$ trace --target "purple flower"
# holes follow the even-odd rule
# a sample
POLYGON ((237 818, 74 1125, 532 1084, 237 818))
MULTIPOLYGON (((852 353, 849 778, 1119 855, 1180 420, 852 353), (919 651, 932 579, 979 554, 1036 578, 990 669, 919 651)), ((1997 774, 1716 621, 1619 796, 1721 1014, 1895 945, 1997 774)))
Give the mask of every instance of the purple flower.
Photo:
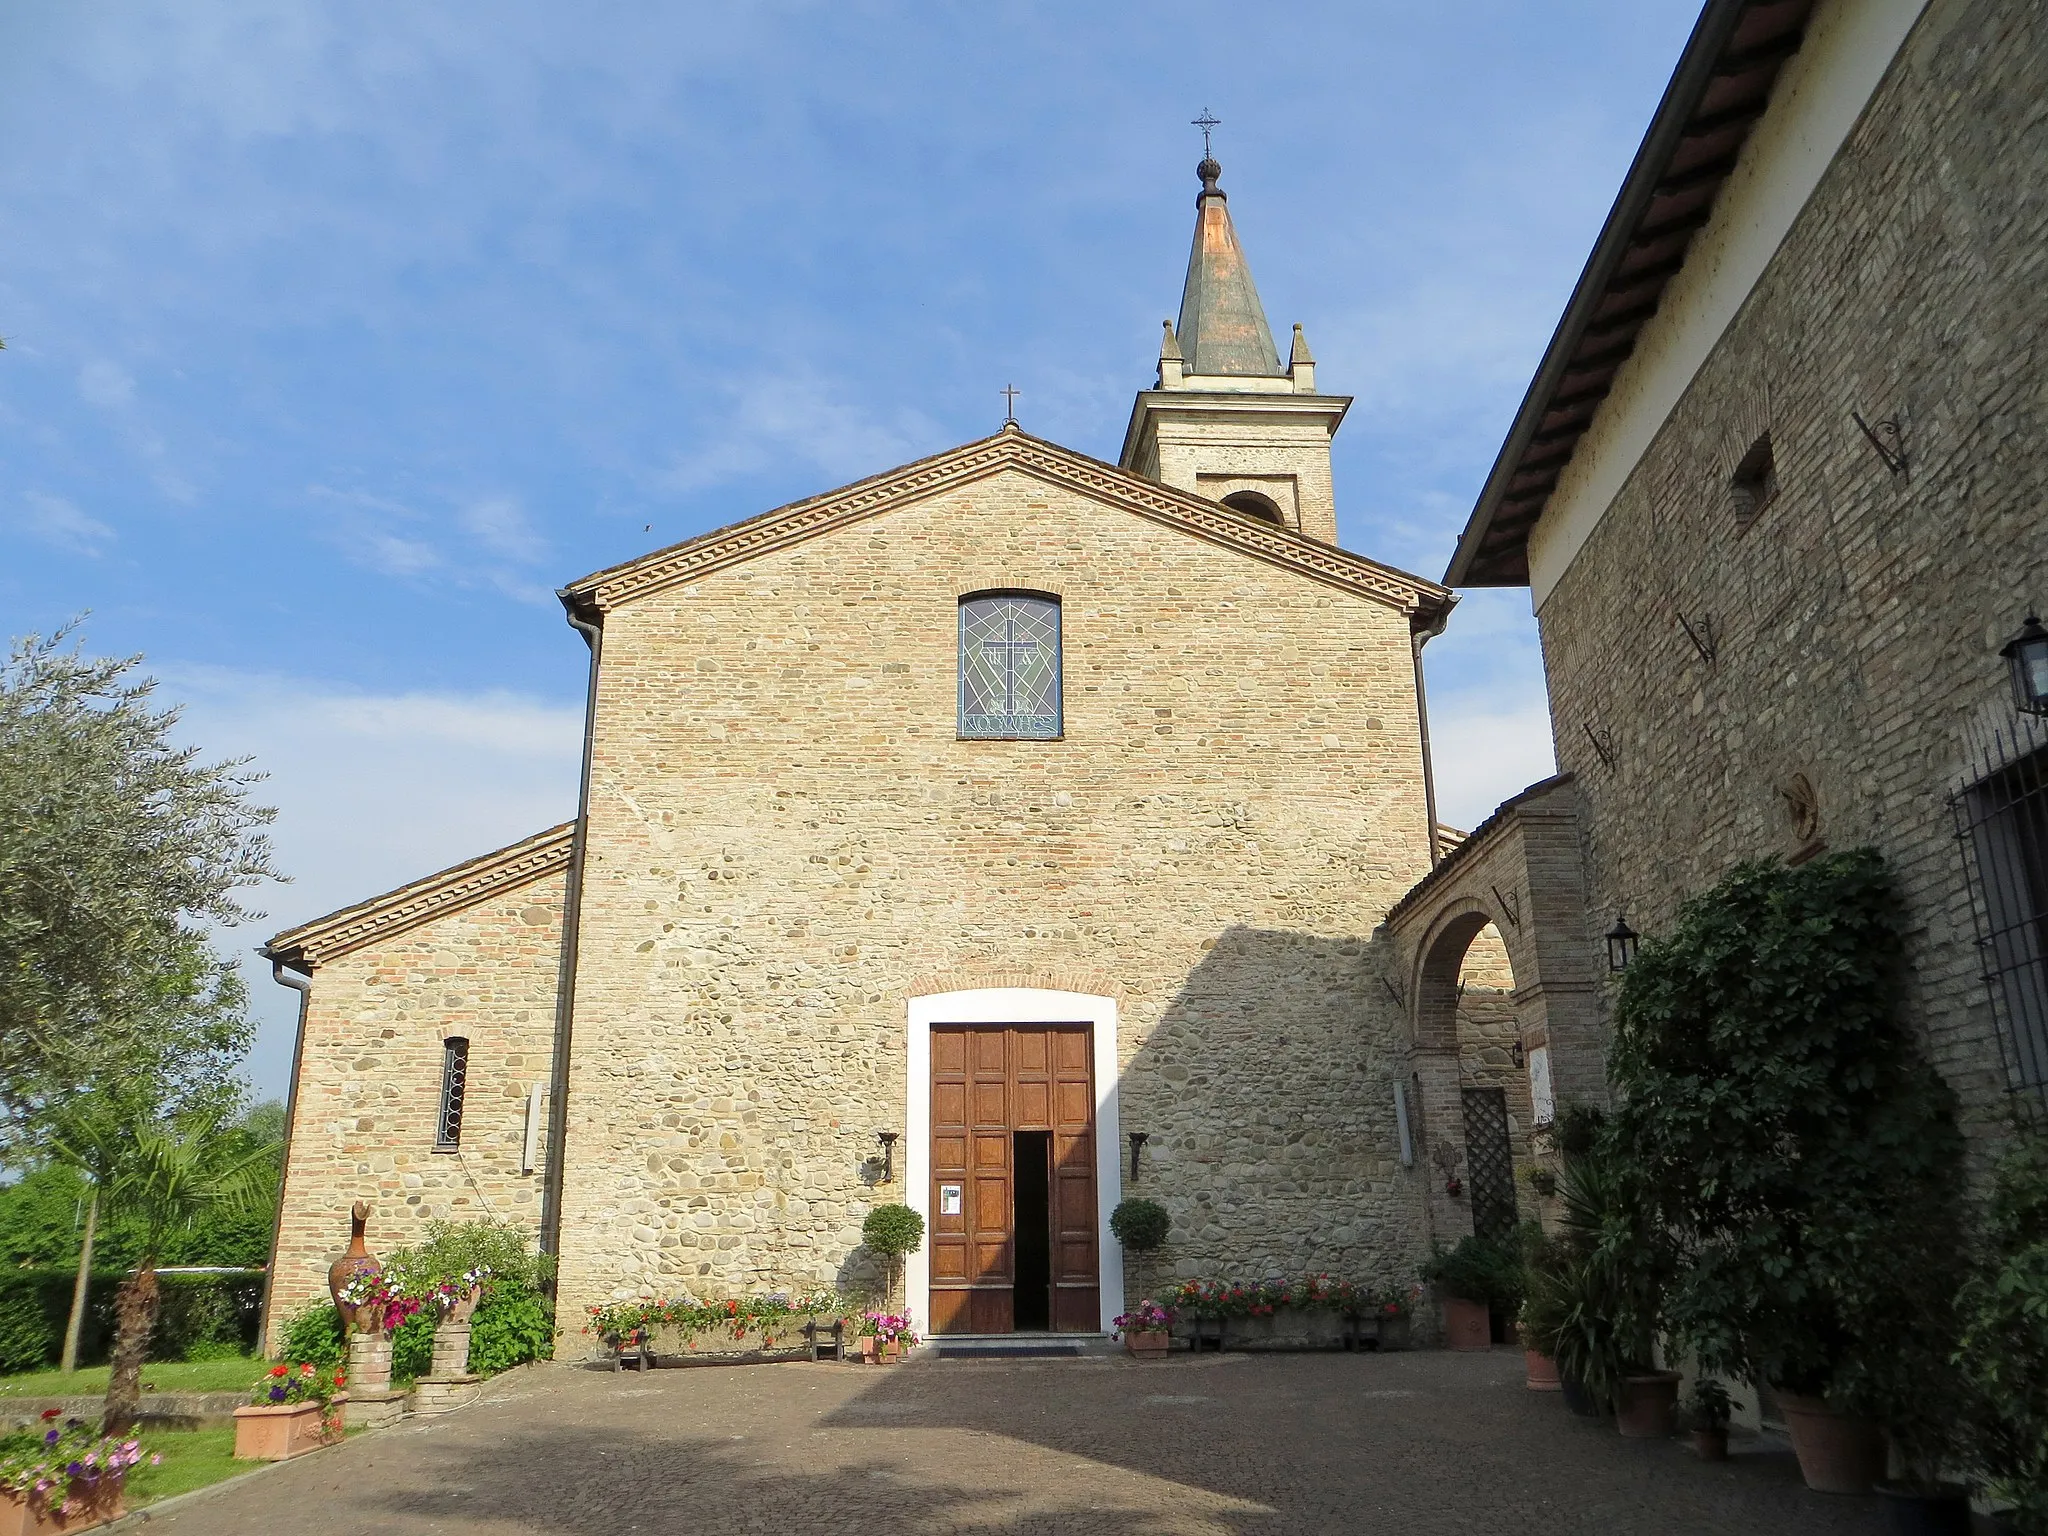
POLYGON ((275 1385, 269 1389, 269 1398, 274 1403, 283 1402, 287 1394, 286 1389, 283 1385, 275 1385))
POLYGON ((66 1469, 68 1476, 77 1477, 82 1475, 84 1470, 83 1463, 76 1461, 69 1463, 66 1469))
POLYGON ((54 1428, 46 1432, 44 1439, 46 1445, 55 1445, 61 1437, 61 1432, 54 1428))

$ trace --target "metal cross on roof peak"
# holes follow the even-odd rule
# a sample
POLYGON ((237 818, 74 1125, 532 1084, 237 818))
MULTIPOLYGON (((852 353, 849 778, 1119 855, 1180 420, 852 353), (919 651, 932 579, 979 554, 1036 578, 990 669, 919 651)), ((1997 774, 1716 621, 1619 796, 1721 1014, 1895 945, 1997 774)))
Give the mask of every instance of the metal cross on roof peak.
POLYGON ((1015 399, 1020 392, 1012 386, 1007 385, 1001 393, 1006 397, 1006 422, 1015 422, 1014 405, 1015 399))
POLYGON ((1214 117, 1205 106, 1201 115, 1197 119, 1191 120, 1191 125, 1199 127, 1203 131, 1204 141, 1204 159, 1213 158, 1211 150, 1211 137, 1213 129, 1221 124, 1221 120, 1214 117))

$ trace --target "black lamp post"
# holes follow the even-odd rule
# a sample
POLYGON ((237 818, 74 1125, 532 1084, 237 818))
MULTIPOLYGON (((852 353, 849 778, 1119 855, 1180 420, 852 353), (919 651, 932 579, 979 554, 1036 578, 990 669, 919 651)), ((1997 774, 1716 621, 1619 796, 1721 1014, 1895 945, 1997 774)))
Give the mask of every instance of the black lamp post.
POLYGON ((2048 628, 2044 628, 2036 615, 2030 613, 2021 629, 1999 652, 2008 661, 2016 708, 2022 712, 2037 715, 2048 715, 2048 628))
POLYGON ((1141 1131, 1133 1131, 1128 1134, 1131 1156, 1131 1169, 1130 1176, 1133 1183, 1138 1179, 1141 1151, 1149 1139, 1149 1133, 1141 1131))
POLYGON ((878 1131, 876 1140, 883 1147, 885 1164, 882 1182, 893 1183, 893 1149, 900 1133, 893 1131, 878 1131))
POLYGON ((1615 927, 1606 934, 1610 971, 1624 972, 1635 959, 1639 936, 1627 925, 1624 917, 1618 913, 1615 927))

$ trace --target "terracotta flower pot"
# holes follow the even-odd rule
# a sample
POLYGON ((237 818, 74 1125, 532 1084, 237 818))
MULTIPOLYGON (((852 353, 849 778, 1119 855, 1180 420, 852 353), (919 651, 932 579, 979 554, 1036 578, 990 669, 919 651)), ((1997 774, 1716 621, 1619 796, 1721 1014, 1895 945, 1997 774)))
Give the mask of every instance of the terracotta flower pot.
POLYGON ((1574 1379, 1561 1377, 1561 1393, 1566 1406, 1577 1416, 1598 1417, 1602 1411, 1600 1403, 1582 1383, 1574 1379))
POLYGON ((885 1364, 893 1364, 900 1363, 903 1357, 903 1348, 899 1340, 889 1340, 883 1346, 883 1360, 885 1364))
POLYGON ((1562 1385, 1555 1360, 1551 1357, 1536 1350, 1525 1349, 1525 1386, 1532 1391, 1561 1391, 1562 1385))
POLYGON ((322 1443, 323 1419, 321 1403, 311 1401, 294 1404, 237 1407, 233 1413, 236 1431, 234 1459, 283 1460, 319 1448, 322 1443))
POLYGON ((10 1490, 0 1490, 0 1536, 52 1536, 56 1533, 81 1532, 119 1518, 123 1512, 124 1478, 101 1478, 95 1485, 75 1480, 70 1487, 70 1499, 83 1506, 68 1519, 62 1512, 63 1500, 34 1500, 10 1490))
POLYGON ((1890 1529, 1898 1536, 1969 1536, 1973 1529, 1968 1490, 1956 1485, 1945 1485, 1933 1490, 1878 1481, 1873 1487, 1888 1515, 1890 1529))
POLYGON ((1451 1350, 1470 1351, 1483 1351, 1491 1348, 1490 1310, 1487 1304, 1454 1297, 1445 1297, 1441 1303, 1445 1324, 1447 1345, 1451 1350))
POLYGON ((1167 1352, 1170 1340, 1170 1332, 1165 1329, 1128 1330, 1124 1335, 1124 1342, 1127 1352, 1133 1356, 1145 1358, 1163 1358, 1167 1352))
POLYGON ((1866 1494, 1884 1474, 1886 1458, 1881 1432, 1869 1421, 1844 1415, 1829 1408, 1822 1399, 1778 1391, 1777 1395, 1806 1486, 1823 1493, 1866 1494))
POLYGON ((1680 1380, 1678 1373, 1658 1371, 1635 1374, 1624 1378, 1616 1408, 1617 1428, 1622 1436, 1630 1438, 1669 1438, 1674 1431, 1676 1402, 1680 1380))
POLYGON ((863 1335, 858 1340, 861 1358, 863 1363, 872 1364, 876 1362, 878 1357, 879 1340, 873 1335, 863 1335))
POLYGON ((1721 1462, 1728 1460, 1728 1430, 1724 1427, 1714 1428, 1696 1428, 1693 1432, 1694 1450, 1702 1461, 1721 1462))

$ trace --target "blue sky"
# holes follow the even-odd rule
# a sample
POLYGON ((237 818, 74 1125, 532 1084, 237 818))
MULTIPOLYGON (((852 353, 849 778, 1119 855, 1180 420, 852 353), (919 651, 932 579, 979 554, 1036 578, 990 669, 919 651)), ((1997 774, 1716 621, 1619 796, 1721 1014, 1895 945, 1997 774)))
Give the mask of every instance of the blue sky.
MULTIPOLYGON (((1353 549, 1437 577, 1695 17, 1697 2, 1012 5, 226 4, 17 0, 0 20, 0 600, 11 635, 84 614, 91 650, 145 653, 194 741, 268 769, 281 862, 295 882, 258 895, 271 917, 235 945, 522 835, 572 813, 583 653, 551 590, 588 570, 994 430, 1012 381, 1026 428, 1114 459, 1133 392, 1150 382, 1160 318, 1176 311, 1192 223, 1198 110, 1215 111, 1225 189, 1276 332, 1304 323, 1325 389, 1358 397, 1335 449, 1342 538, 1353 549)), ((1550 767, 1539 661, 1525 593, 1471 594, 1427 656, 1444 817, 1465 825, 1550 767)), ((289 1065, 290 999, 253 977, 264 1025, 251 1079, 278 1092, 289 1065)))

